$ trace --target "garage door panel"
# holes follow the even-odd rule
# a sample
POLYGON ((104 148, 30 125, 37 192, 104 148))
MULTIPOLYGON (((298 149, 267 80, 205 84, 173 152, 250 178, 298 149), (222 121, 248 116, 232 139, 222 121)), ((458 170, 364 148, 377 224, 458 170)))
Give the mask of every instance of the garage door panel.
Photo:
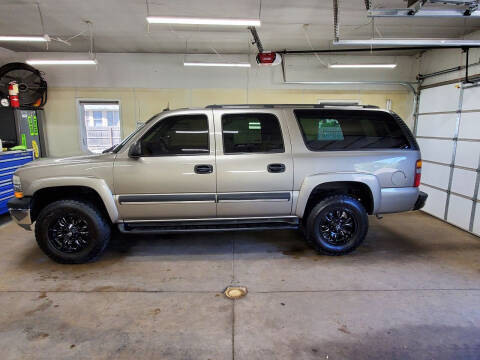
POLYGON ((459 97, 460 91, 455 84, 446 85, 422 90, 421 93, 419 107, 419 113, 443 112, 454 111, 458 110, 459 101, 459 97))
POLYGON ((480 87, 472 87, 474 88, 470 88, 464 89, 463 100, 463 104, 462 109, 465 110, 480 110, 480 101, 479 103, 480 95, 480 87))
POLYGON ((453 140, 424 139, 420 138, 417 141, 420 147, 422 158, 426 160, 444 163, 450 163, 452 158, 453 148, 453 140))
POLYGON ((476 169, 479 163, 480 147, 480 142, 464 141, 458 141, 457 146, 455 161, 455 165, 460 166, 476 169))
POLYGON ((472 139, 480 139, 480 112, 472 112, 470 113, 462 113, 459 130, 459 138, 472 139))
POLYGON ((464 87, 456 84, 438 86, 421 90, 416 129, 417 140, 419 144, 423 159, 422 180, 420 188, 429 195, 423 210, 427 213, 431 214, 459 227, 480 236, 480 193, 476 190, 480 176, 477 170, 480 164, 480 86, 464 87), (462 116, 458 122, 459 111, 462 116), (477 210, 472 215, 472 208, 477 210), (470 223, 473 216, 472 229, 470 223))
POLYGON ((450 197, 447 221, 455 225, 467 230, 469 229, 472 205, 472 201, 452 194, 450 197))
POLYGON ((419 115, 417 125, 417 136, 444 137, 453 138, 455 133, 457 118, 457 114, 453 113, 448 114, 439 114, 419 115))
POLYGON ((450 167, 442 165, 434 164, 425 161, 423 162, 421 179, 422 183, 430 185, 441 188, 446 190, 448 187, 450 171, 450 167))
POLYGON ((420 186, 420 190, 428 194, 428 198, 424 207, 422 210, 432 215, 442 218, 444 217, 445 208, 447 195, 446 192, 439 190, 426 186, 420 186))
POLYGON ((451 191, 470 197, 474 197, 474 191, 476 179, 476 172, 468 170, 461 169, 455 168, 453 173, 451 191))

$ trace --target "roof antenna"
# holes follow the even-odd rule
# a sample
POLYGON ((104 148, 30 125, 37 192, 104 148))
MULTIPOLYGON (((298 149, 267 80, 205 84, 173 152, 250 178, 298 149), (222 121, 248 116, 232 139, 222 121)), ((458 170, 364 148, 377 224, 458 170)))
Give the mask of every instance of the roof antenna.
POLYGON ((162 110, 164 111, 169 111, 170 110, 169 103, 168 101, 167 106, 167 107, 162 110))

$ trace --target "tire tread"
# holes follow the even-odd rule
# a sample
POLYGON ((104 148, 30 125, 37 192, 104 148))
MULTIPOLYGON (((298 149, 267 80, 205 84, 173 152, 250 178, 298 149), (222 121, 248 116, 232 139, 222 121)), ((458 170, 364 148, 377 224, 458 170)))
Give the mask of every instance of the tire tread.
POLYGON ((48 205, 40 212, 35 225, 35 236, 38 245, 46 255, 56 262, 63 264, 78 264, 92 262, 96 260, 104 251, 108 245, 111 235, 111 228, 109 222, 106 220, 101 211, 89 202, 75 199, 65 199, 56 201, 48 205), (99 228, 99 233, 101 237, 97 242, 97 246, 92 249, 87 255, 78 259, 67 259, 51 252, 44 241, 42 241, 41 227, 37 225, 53 210, 60 206, 69 206, 86 207, 93 217, 99 228))
POLYGON ((318 253, 330 256, 341 256, 352 252, 362 244, 368 230, 368 219, 366 211, 363 205, 358 200, 351 196, 347 195, 333 195, 324 198, 313 208, 308 217, 305 226, 306 234, 305 238, 308 244, 315 249, 318 253), (332 251, 324 248, 318 243, 315 240, 310 229, 314 221, 316 216, 311 215, 315 214, 319 211, 318 209, 322 208, 331 202, 345 202, 347 201, 353 201, 357 203, 365 217, 366 221, 366 226, 364 226, 364 230, 358 241, 356 241, 354 245, 344 250, 340 251, 332 251))

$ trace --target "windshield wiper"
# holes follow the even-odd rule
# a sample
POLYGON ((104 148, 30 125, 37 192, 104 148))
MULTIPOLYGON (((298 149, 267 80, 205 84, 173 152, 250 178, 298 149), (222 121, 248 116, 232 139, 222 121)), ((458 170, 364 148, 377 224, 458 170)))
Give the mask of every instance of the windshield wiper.
POLYGON ((113 151, 113 149, 119 144, 116 144, 102 151, 102 153, 108 153, 113 151))

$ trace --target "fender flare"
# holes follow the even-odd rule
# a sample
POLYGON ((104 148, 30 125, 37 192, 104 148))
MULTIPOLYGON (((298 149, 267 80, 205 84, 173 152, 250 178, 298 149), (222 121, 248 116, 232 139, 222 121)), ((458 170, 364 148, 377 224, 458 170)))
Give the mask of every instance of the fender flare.
POLYGON ((372 194, 373 206, 373 214, 377 213, 380 206, 381 192, 381 187, 377 178, 375 175, 363 173, 323 173, 310 176, 304 179, 299 192, 296 206, 295 215, 302 218, 310 195, 314 188, 321 184, 335 182, 353 182, 362 183, 368 186, 372 194))
POLYGON ((80 186, 89 188, 95 191, 99 195, 103 202, 110 218, 113 224, 117 221, 119 217, 118 210, 114 200, 114 197, 108 185, 103 179, 87 177, 56 177, 52 178, 45 178, 34 180, 30 185, 29 189, 27 189, 29 194, 33 194, 39 190, 52 187, 73 186, 80 186))

